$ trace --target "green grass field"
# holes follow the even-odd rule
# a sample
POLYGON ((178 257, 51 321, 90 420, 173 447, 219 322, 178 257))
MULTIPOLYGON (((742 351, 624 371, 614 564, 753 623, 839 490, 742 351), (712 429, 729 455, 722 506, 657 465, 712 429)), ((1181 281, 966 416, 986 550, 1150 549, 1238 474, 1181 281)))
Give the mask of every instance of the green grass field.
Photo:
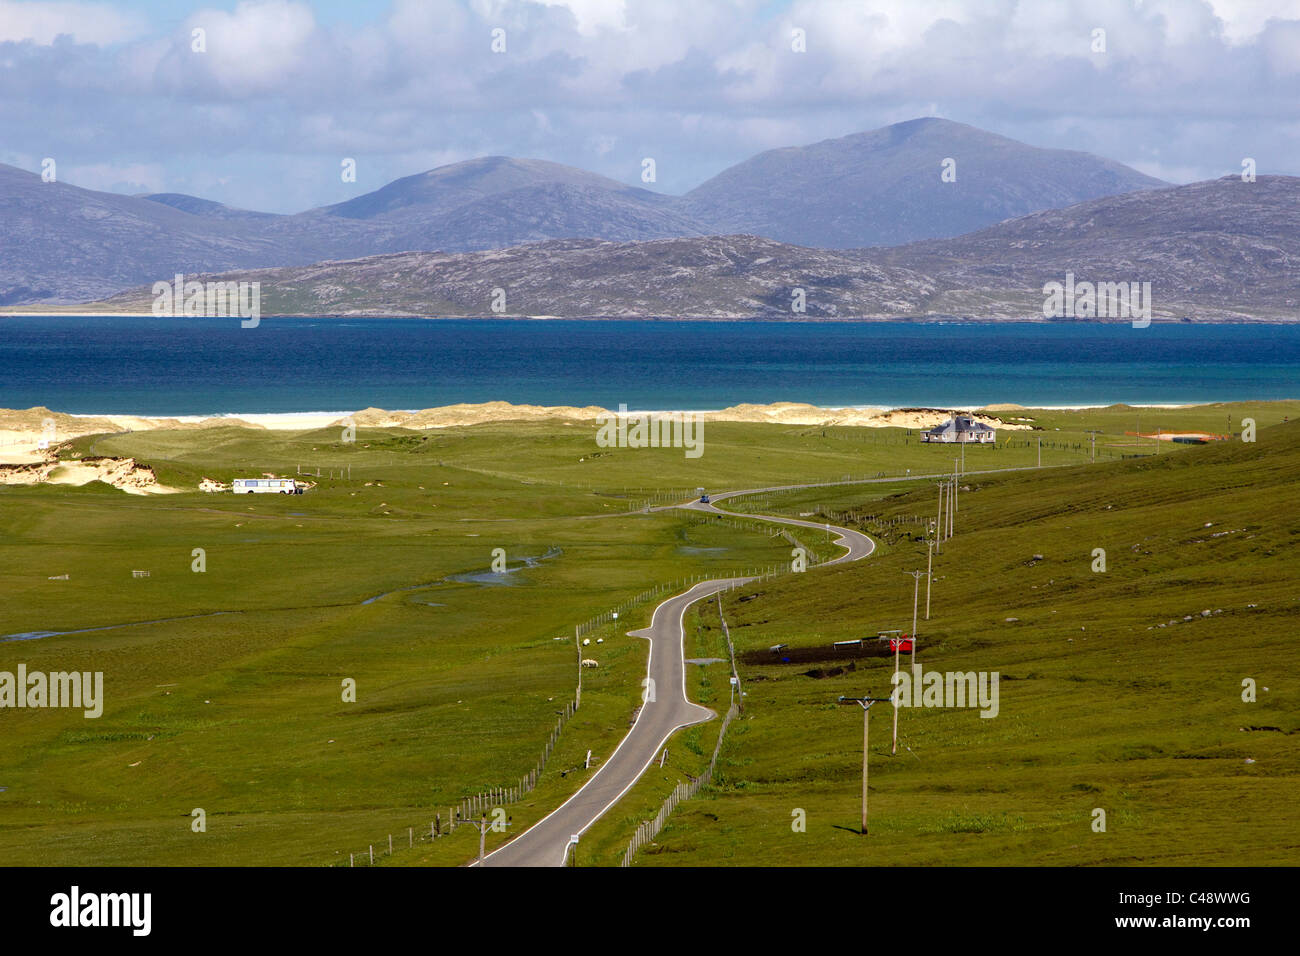
MULTIPOLYGON (((802 647, 910 625, 911 570, 926 551, 892 516, 932 514, 935 486, 916 476, 952 472, 952 448, 922 445, 907 431, 708 423, 703 458, 668 449, 597 449, 593 426, 547 421, 433 430, 361 430, 351 445, 329 430, 292 434, 233 428, 84 437, 60 454, 134 456, 185 493, 144 498, 100 486, 0 486, 0 635, 105 628, 0 643, 0 671, 103 670, 107 702, 98 720, 70 710, 0 709, 0 857, 13 864, 344 864, 374 844, 380 864, 457 865, 477 852, 473 831, 406 846, 461 796, 514 783, 533 766, 576 681, 573 627, 660 585, 788 563, 791 544, 763 525, 639 508, 713 490, 883 477, 897 480, 732 499, 730 509, 867 514, 883 546, 870 560, 781 578, 728 595, 723 604, 740 652, 783 642, 802 647), (316 489, 294 497, 198 494, 198 479, 296 472, 321 470, 316 489), (485 577, 499 547, 513 571, 485 577), (191 832, 192 809, 207 812, 207 833, 191 832), (343 679, 356 680, 356 703, 341 700, 343 679)), ((683 807, 638 864, 1117 862, 1170 863, 1295 862, 1295 697, 1293 513, 1286 495, 1300 458, 1299 402, 1142 411, 1141 428, 1222 430, 1252 415, 1260 425, 1257 442, 1176 448, 1132 439, 1134 409, 1018 413, 1043 430, 1001 433, 997 448, 968 448, 957 534, 936 561, 932 621, 922 623, 919 657, 926 667, 1001 671, 1001 714, 987 721, 972 711, 903 710, 904 757, 889 758, 886 707, 872 711, 872 837, 857 836, 861 712, 835 705, 838 694, 888 691, 888 667, 874 660, 838 676, 806 677, 807 666, 742 665, 747 713, 727 732, 716 785, 683 807), (1242 678, 1258 680, 1259 703, 1241 703, 1242 678), (1108 810, 1107 833, 1090 832, 1092 808, 1108 810), (1108 571, 1091 572, 1092 548, 1107 549, 1108 571), (790 831, 794 809, 807 811, 807 833, 790 831), (1089 429, 1100 429, 1093 464, 1089 429)), ((541 817, 581 784, 628 730, 639 696, 646 646, 622 632, 645 624, 654 601, 641 601, 590 637, 600 660, 536 790, 509 810, 516 830, 541 817)), ((700 772, 716 742, 717 722, 676 734, 669 755, 584 837, 578 865, 615 864, 632 832, 679 780, 700 772)), ((688 614, 688 656, 721 657, 715 602, 688 614)), ((690 666, 695 699, 725 710, 727 667, 690 666)), ((824 537, 799 531, 811 547, 829 553, 824 537)))
MULTIPOLYGON (((1295 625, 1300 616, 1295 547, 1300 521, 1289 502, 1300 461, 1300 424, 1261 430, 1256 443, 1209 446, 1144 460, 1002 476, 970 476, 964 481, 955 534, 935 560, 931 620, 918 622, 918 663, 935 671, 1000 671, 1000 711, 994 719, 970 709, 900 708, 899 755, 891 756, 891 707, 878 704, 871 712, 871 834, 860 836, 861 711, 836 704, 837 696, 889 695, 892 658, 837 662, 741 666, 748 712, 727 735, 715 788, 682 807, 639 863, 650 865, 1100 864, 1119 865, 1294 865, 1300 858, 1295 802, 1300 763, 1292 737, 1300 730, 1295 625), (1256 682, 1257 702, 1243 702, 1243 680, 1256 682), (1105 549, 1106 570, 1094 571, 1094 548, 1105 549), (806 832, 791 829, 795 811, 806 812, 806 832), (1091 827, 1098 807, 1106 812, 1105 833, 1091 827)), ((926 569, 926 547, 905 531, 870 561, 786 578, 727 596, 725 606, 739 654, 776 645, 813 646, 912 626, 913 569, 926 569)), ((932 514, 935 493, 891 488, 883 499, 848 488, 781 495, 790 511, 806 511, 828 497, 830 508, 887 515, 932 514)))

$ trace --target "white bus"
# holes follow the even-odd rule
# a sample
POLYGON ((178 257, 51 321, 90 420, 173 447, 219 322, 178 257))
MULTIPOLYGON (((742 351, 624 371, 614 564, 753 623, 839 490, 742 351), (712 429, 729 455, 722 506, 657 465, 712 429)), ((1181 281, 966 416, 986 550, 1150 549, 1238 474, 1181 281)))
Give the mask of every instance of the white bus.
POLYGON ((231 491, 235 493, 266 493, 301 494, 295 479, 281 478, 262 479, 237 478, 232 481, 231 491))

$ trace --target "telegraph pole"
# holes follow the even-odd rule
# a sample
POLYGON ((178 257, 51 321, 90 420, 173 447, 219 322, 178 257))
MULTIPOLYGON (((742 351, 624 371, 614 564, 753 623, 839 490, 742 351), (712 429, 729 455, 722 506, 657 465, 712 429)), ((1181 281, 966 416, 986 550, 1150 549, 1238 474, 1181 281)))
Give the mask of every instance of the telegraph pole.
MULTIPOLYGON (((480 836, 478 862, 481 867, 484 863, 485 859, 485 844, 486 832, 494 826, 489 822, 487 814, 483 814, 479 821, 468 820, 461 818, 458 812, 456 822, 461 823, 469 823, 478 829, 480 836)), ((506 827, 512 826, 512 818, 507 817, 506 827)))
POLYGON ((949 539, 953 536, 954 530, 954 515, 955 479, 948 483, 947 493, 948 501, 948 505, 946 517, 946 535, 949 539))
POLYGON ((898 708, 896 696, 898 692, 898 685, 897 678, 899 670, 899 658, 902 640, 901 635, 893 640, 895 651, 895 667, 893 684, 894 688, 890 698, 893 703, 893 722, 891 756, 896 755, 897 742, 898 708))
POLYGON ((872 698, 868 697, 854 698, 841 696, 838 700, 838 704, 845 705, 855 702, 861 706, 864 714, 863 739, 862 807, 861 830, 862 835, 868 835, 868 779, 869 729, 868 712, 872 704, 892 699, 890 698, 872 698))
POLYGON ((914 576, 914 596, 913 625, 911 633, 911 646, 910 666, 915 667, 915 648, 917 640, 916 636, 917 624, 917 615, 919 592, 919 581, 921 576, 928 574, 928 572, 922 572, 918 571, 902 572, 914 576))
POLYGON ((927 540, 927 570, 926 574, 927 580, 927 601, 925 618, 928 622, 930 618, 931 589, 932 575, 931 573, 934 544, 934 540, 927 540))
POLYGON ((945 482, 938 482, 939 493, 937 521, 936 524, 936 551, 941 553, 941 545, 944 531, 943 514, 943 499, 945 491, 945 482))

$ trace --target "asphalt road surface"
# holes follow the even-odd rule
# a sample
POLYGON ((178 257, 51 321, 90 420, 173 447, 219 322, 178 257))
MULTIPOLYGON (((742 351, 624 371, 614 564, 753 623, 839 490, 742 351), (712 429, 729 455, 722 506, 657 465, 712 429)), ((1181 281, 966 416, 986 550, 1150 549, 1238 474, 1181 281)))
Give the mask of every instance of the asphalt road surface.
MULTIPOLYGON (((715 718, 715 712, 688 701, 685 691, 684 637, 683 618, 687 607, 718 592, 754 579, 741 577, 704 581, 656 606, 649 628, 628 632, 651 642, 644 702, 629 733, 587 783, 557 809, 510 842, 485 857, 484 866, 564 866, 573 840, 587 830, 629 790, 657 757, 669 737, 680 728, 715 718)), ((769 522, 835 531, 840 535, 836 543, 847 549, 843 555, 824 563, 833 564, 866 558, 876 546, 866 534, 845 528, 783 517, 751 515, 769 522)), ((696 501, 679 507, 724 514, 712 505, 696 501)), ((714 501, 754 492, 739 491, 714 496, 714 501)))

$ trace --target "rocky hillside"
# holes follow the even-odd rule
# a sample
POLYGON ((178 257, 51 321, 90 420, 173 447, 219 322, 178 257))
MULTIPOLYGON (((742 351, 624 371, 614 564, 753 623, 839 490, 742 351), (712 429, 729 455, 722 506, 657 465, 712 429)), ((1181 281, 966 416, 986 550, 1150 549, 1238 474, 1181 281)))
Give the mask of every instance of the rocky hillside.
POLYGON ((1042 285, 1072 272, 1078 280, 1151 282, 1154 312, 1159 315, 1228 318, 1300 319, 1300 177, 1262 176, 1250 184, 1234 177, 1095 200, 1064 209, 1041 212, 961 237, 870 251, 870 260, 882 267, 902 267, 936 277, 944 291, 929 302, 932 310, 960 314, 975 309, 991 315, 1008 315, 1027 308, 1042 308, 1042 285))
MULTIPOLYGON (((806 248, 746 235, 630 242, 555 240, 474 253, 405 253, 295 268, 242 272, 224 278, 262 281, 264 314, 360 314, 492 316, 493 289, 505 290, 505 315, 810 319, 960 317, 983 318, 1042 318, 1044 284, 1073 273, 1080 282, 1151 282, 1154 317, 1201 320, 1293 320, 1300 317, 1300 177, 1263 177, 1251 184, 1232 178, 1102 199, 1024 217, 966 236, 885 249, 837 251, 806 248), (804 289, 805 312, 794 311, 795 289, 804 289)), ((107 308, 147 311, 152 300, 144 288, 106 302, 107 308)))

